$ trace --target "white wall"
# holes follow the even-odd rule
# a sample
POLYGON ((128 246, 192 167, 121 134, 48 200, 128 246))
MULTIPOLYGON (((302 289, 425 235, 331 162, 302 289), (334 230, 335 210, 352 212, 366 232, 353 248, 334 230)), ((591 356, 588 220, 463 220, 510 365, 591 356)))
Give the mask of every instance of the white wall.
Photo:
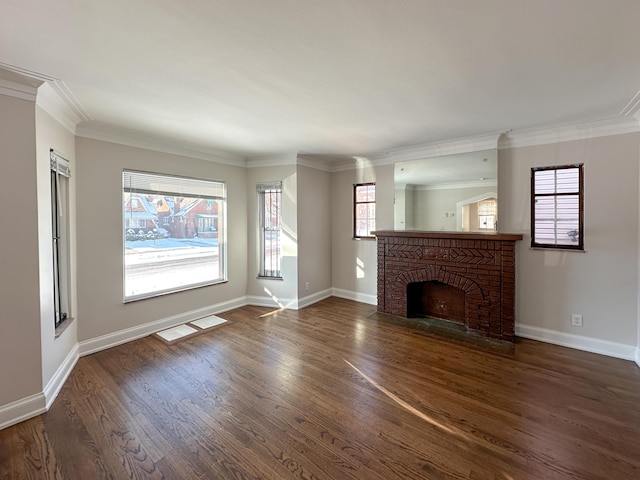
POLYGON ((393 165, 373 167, 365 163, 357 168, 333 173, 331 180, 332 248, 332 286, 337 295, 369 303, 375 303, 377 295, 377 248, 375 240, 353 240, 353 185, 357 183, 376 182, 376 229, 393 229, 394 221, 393 217, 394 207, 393 165))
POLYGON ((305 166, 299 165, 297 169, 298 177, 297 201, 298 207, 298 250, 299 254, 298 263, 298 298, 302 299, 317 296, 327 296, 332 286, 331 269, 331 257, 332 253, 331 244, 331 175, 327 172, 305 166), (304 285, 308 282, 309 286, 308 291, 304 285))
MULTIPOLYGON (((517 293, 516 328, 525 335, 572 340, 567 334, 599 340, 596 348, 607 347, 606 342, 613 342, 612 351, 624 351, 638 344, 638 206, 639 150, 640 134, 634 133, 544 145, 509 149, 499 151, 499 231, 521 233, 525 236, 517 248, 517 293), (530 249, 530 171, 532 167, 570 164, 584 162, 585 253, 530 249), (572 327, 569 320, 572 313, 583 314, 583 328, 572 327)), ((584 344, 584 340, 577 339, 577 344, 584 344)))
POLYGON ((288 307, 297 306, 298 263, 297 190, 297 173, 295 164, 281 166, 255 167, 247 169, 247 190, 248 256, 247 293, 250 303, 278 307, 283 306, 288 307), (283 226, 282 249, 282 279, 272 279, 258 278, 259 268, 259 223, 257 205, 256 184, 261 183, 277 182, 282 180, 283 186, 283 194, 282 217, 283 226))
MULTIPOLYGON (((234 301, 245 302, 247 289, 247 199, 246 168, 238 167, 95 140, 76 137, 77 251, 78 273, 78 337, 81 343, 128 329, 134 330, 144 324, 219 305, 233 305, 234 301), (123 169, 130 169, 225 181, 227 186, 228 260, 228 282, 124 304, 123 297, 122 173, 123 169)), ((102 344, 108 344, 108 337, 102 344)))
POLYGON ((77 343, 77 320, 72 321, 59 337, 55 338, 54 314, 53 271, 50 168, 50 149, 52 148, 71 162, 72 175, 69 183, 70 277, 71 315, 75 316, 77 309, 76 286, 75 223, 75 186, 76 182, 75 161, 75 136, 38 106, 36 113, 37 184, 38 192, 38 228, 40 276, 40 309, 42 365, 42 385, 47 386, 52 380, 56 372, 74 349, 77 343))
MULTIPOLYGON (((42 360, 40 340, 40 317, 38 219, 35 132, 35 101, 24 100, 0 94, 0 143, 2 147, 0 185, 0 203, 3 207, 4 213, 0 229, 2 244, 0 251, 0 264, 2 268, 0 279, 0 323, 2 330, 0 342, 0 410, 6 405, 42 392, 42 360)), ((0 414, 0 425, 4 420, 0 414)))

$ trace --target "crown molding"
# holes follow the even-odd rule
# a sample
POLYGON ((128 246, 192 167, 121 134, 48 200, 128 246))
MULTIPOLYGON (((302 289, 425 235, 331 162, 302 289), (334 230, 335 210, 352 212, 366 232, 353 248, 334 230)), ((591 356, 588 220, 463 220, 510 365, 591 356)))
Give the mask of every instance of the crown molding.
POLYGON ((410 185, 412 186, 411 190, 418 191, 443 190, 484 187, 497 187, 497 179, 488 179, 486 180, 480 180, 464 182, 455 182, 442 184, 432 185, 410 185))
POLYGON ((75 135, 77 125, 82 121, 86 121, 87 117, 80 111, 70 107, 69 103, 61 96, 51 83, 44 83, 38 90, 36 104, 49 114, 70 132, 75 135))
POLYGON ((0 62, 0 92, 26 100, 33 101, 72 133, 75 134, 75 126, 82 121, 88 121, 92 118, 64 82, 54 77, 0 62))
POLYGON ((570 124, 565 124, 545 127, 510 131, 501 138, 498 145, 498 149, 505 149, 548 144, 622 134, 640 132, 640 124, 637 117, 631 116, 615 116, 607 118, 570 124))
POLYGON ((385 165, 393 165, 394 160, 383 155, 354 155, 347 159, 343 159, 331 163, 328 171, 332 173, 353 170, 361 170, 365 168, 372 168, 385 165))
POLYGON ((246 159, 246 167, 248 168, 271 167, 296 165, 298 156, 297 153, 283 153, 281 154, 277 154, 257 156, 252 156, 246 159))
POLYGON ((246 167, 246 157, 228 152, 215 149, 206 149, 196 148, 191 144, 161 137, 134 130, 93 121, 79 123, 76 128, 76 135, 80 137, 135 147, 166 153, 184 156, 234 166, 246 167))
POLYGON ((45 80, 35 78, 8 64, 0 63, 0 94, 32 102, 36 101, 38 89, 45 80))
POLYGON ((441 142, 423 144, 405 148, 396 149, 392 150, 372 156, 372 161, 376 164, 391 163, 443 156, 457 154, 467 153, 492 149, 497 149, 499 138, 507 132, 494 132, 488 134, 477 136, 464 137, 441 142))
POLYGON ((626 116, 637 116, 640 112, 640 90, 636 94, 622 110, 619 115, 626 116))
POLYGON ((322 159, 310 159, 299 156, 297 161, 298 165, 299 165, 329 173, 333 172, 332 166, 330 161, 325 161, 322 159))
POLYGON ((441 156, 474 152, 498 148, 499 139, 507 132, 494 132, 489 134, 478 136, 464 137, 441 142, 423 144, 360 156, 353 156, 353 161, 342 162, 333 164, 331 171, 335 172, 351 170, 366 167, 373 167, 396 164, 396 162, 423 159, 441 156))

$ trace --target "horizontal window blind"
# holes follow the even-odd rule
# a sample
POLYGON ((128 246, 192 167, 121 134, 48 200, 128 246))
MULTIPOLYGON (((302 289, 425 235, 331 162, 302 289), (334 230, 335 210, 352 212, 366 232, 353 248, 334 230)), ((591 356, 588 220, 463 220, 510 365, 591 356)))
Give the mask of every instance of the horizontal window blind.
POLYGON ((70 177, 71 173, 70 162, 65 158, 61 155, 50 148, 50 169, 58 174, 66 177, 70 177))
POLYGON ((532 168, 532 247, 547 247, 583 249, 583 168, 582 164, 557 167, 532 168))
POLYGON ((171 176, 153 173, 125 170, 123 173, 123 189, 128 192, 145 194, 186 196, 194 198, 215 199, 226 199, 226 193, 225 183, 221 182, 185 177, 171 176))

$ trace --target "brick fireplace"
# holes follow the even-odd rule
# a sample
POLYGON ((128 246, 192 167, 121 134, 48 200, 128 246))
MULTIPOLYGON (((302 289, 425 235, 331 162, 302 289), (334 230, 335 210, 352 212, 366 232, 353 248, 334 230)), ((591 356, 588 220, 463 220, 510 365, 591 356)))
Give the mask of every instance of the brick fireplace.
POLYGON ((522 234, 488 234, 452 232, 390 231, 376 231, 377 242, 378 276, 377 282, 378 312, 404 317, 421 316, 431 316, 464 324, 470 330, 490 337, 514 342, 515 304, 515 242, 522 239, 522 234))

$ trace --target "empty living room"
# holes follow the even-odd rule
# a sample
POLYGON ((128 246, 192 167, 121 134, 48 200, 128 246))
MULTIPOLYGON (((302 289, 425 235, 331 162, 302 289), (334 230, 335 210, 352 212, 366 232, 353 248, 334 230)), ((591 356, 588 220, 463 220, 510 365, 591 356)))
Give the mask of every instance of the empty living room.
POLYGON ((0 205, 6 207, 1 224, 0 353, 0 479, 362 479, 623 480, 640 478, 640 65, 637 61, 640 3, 635 0, 402 0, 227 0, 51 1, 5 1, 0 7, 0 205))

